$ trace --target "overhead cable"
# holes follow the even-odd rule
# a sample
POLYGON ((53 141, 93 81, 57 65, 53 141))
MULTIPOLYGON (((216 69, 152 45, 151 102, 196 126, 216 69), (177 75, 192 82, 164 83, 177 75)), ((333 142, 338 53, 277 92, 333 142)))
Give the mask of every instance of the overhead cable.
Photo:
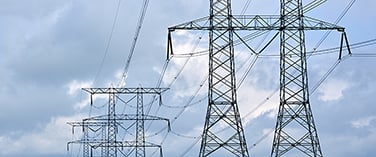
POLYGON ((120 8, 121 4, 121 0, 118 0, 118 1, 116 9, 114 18, 112 24, 111 29, 107 42, 104 53, 104 56, 102 58, 99 69, 96 75, 95 76, 93 84, 95 84, 98 80, 100 74, 103 68, 104 63, 106 59, 107 55, 109 51, 110 46, 112 41, 113 35, 117 21, 120 8))
MULTIPOLYGON (((343 18, 348 12, 355 2, 357 0, 351 0, 350 2, 343 11, 340 15, 336 20, 336 21, 333 23, 337 25, 343 18)), ((324 35, 319 41, 316 45, 314 49, 312 50, 314 51, 323 43, 332 31, 330 30, 331 31, 327 31, 324 35)))
POLYGON ((140 12, 139 18, 136 29, 131 46, 128 57, 125 64, 122 74, 121 79, 118 84, 118 87, 122 87, 125 85, 128 73, 128 72, 132 58, 133 57, 137 42, 142 26, 146 13, 148 6, 149 0, 143 0, 143 3, 142 8, 140 12))

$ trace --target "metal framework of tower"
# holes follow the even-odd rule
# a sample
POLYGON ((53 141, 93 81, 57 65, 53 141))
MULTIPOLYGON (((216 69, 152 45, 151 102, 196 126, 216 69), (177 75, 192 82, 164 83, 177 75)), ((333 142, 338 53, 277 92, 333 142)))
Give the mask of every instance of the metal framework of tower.
POLYGON ((280 15, 258 15, 254 16, 246 15, 231 15, 231 0, 210 0, 210 16, 202 18, 175 26, 169 28, 168 43, 167 47, 168 51, 168 55, 173 55, 173 50, 171 32, 182 29, 185 30, 206 30, 210 32, 209 60, 209 103, 200 151, 200 156, 207 156, 216 151, 222 148, 230 152, 236 156, 248 156, 244 135, 236 102, 235 80, 233 42, 234 44, 233 35, 238 38, 236 42, 243 43, 252 53, 259 54, 266 49, 279 34, 280 36, 280 102, 279 109, 275 131, 271 156, 279 157, 285 155, 318 157, 322 156, 322 154, 309 100, 307 67, 305 41, 305 31, 314 30, 336 30, 342 33, 340 52, 340 59, 342 54, 343 44, 345 43, 350 54, 351 53, 344 27, 313 18, 302 15, 325 1, 314 0, 303 7, 302 0, 280 0, 281 6, 280 15), (260 35, 262 31, 278 31, 274 36, 258 53, 246 42, 260 35), (233 129, 233 133, 229 136, 224 138, 218 135, 215 126, 221 123, 225 123, 233 129), (243 36, 236 31, 243 31, 245 30, 254 32, 246 36, 243 36), (301 133, 294 132, 294 129, 300 129, 301 133))
MULTIPOLYGON (((349 48, 348 43, 344 28, 339 26, 324 27, 320 26, 323 21, 314 23, 314 27, 306 28, 306 24, 311 21, 305 20, 304 11, 302 0, 281 0, 280 17, 280 95, 280 102, 272 148, 271 156, 275 157, 286 156, 298 156, 321 157, 323 156, 319 142, 319 139, 313 116, 309 99, 308 77, 307 70, 307 59, 305 43, 305 30, 315 29, 316 30, 326 30, 335 29, 341 32, 343 31, 340 51, 342 51, 343 38, 346 38, 347 48, 349 48)), ((313 1, 309 4, 315 4, 316 1, 313 1)))
POLYGON ((68 142, 68 149, 70 144, 82 144, 83 157, 92 157, 97 156, 106 157, 129 156, 133 151, 136 157, 145 157, 146 153, 145 148, 158 148, 160 152, 160 156, 163 156, 162 150, 162 146, 145 141, 145 133, 144 122, 148 120, 159 120, 166 121, 170 130, 170 123, 168 119, 155 116, 145 115, 143 107, 143 99, 145 94, 154 95, 158 95, 161 102, 161 94, 167 90, 166 88, 84 88, 82 89, 92 95, 91 97, 96 94, 109 94, 108 110, 108 114, 106 115, 97 116, 84 119, 80 122, 68 122, 72 127, 73 134, 76 127, 82 127, 83 134, 83 138, 76 141, 68 142), (116 114, 116 105, 117 95, 122 95, 120 94, 136 95, 136 114, 116 114), (119 129, 125 129, 126 131, 132 126, 124 126, 126 121, 135 121, 136 130, 135 135, 136 136, 134 141, 119 140, 117 137, 119 133, 119 129), (134 148, 134 150, 126 152, 122 149, 127 147, 128 148, 134 148), (100 149, 100 155, 95 154, 95 149, 100 149))
POLYGON ((280 32, 280 57, 280 102, 275 131, 271 156, 282 156, 292 152, 292 155, 305 155, 313 157, 322 157, 322 152, 320 147, 319 140, 312 113, 309 97, 308 81, 306 55, 305 40, 303 17, 303 11, 302 0, 296 0, 292 1, 286 0, 281 0, 281 22, 280 26, 283 28, 280 32), (303 129, 304 130, 300 133, 293 132, 295 128, 303 129), (295 150, 301 153, 296 154, 295 150))

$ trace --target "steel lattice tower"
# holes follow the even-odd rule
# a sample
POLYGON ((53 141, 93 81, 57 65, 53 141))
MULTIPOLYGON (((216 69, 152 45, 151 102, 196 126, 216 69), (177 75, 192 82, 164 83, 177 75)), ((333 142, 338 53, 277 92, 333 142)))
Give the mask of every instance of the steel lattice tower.
POLYGON ((161 93, 167 90, 166 88, 84 88, 83 90, 93 95, 98 94, 109 94, 108 110, 108 114, 106 115, 97 116, 84 119, 80 122, 69 122, 68 124, 72 125, 74 131, 74 127, 82 127, 83 131, 83 138, 76 141, 69 142, 68 145, 75 143, 83 145, 83 157, 92 157, 97 155, 92 151, 100 148, 100 156, 105 157, 117 157, 119 153, 122 157, 131 155, 122 151, 124 147, 135 148, 134 153, 136 157, 146 157, 145 147, 154 148, 159 148, 160 152, 160 156, 163 156, 161 146, 145 141, 145 135, 144 122, 147 120, 162 120, 168 122, 168 130, 170 127, 170 123, 168 119, 155 116, 145 115, 143 107, 143 98, 145 94, 154 95, 159 95, 161 100, 161 93), (116 102, 118 94, 132 94, 136 95, 136 114, 116 114, 116 102), (135 141, 125 141, 117 139, 117 136, 120 128, 131 128, 132 126, 124 126, 123 121, 135 121, 135 141))
POLYGON ((233 37, 231 14, 231 0, 210 0, 210 27, 223 27, 228 29, 219 30, 217 29, 210 30, 209 35, 209 99, 206 117, 200 151, 200 156, 203 157, 208 156, 219 149, 224 149, 237 156, 249 156, 247 151, 246 142, 237 103, 236 89, 234 56, 233 37), (218 133, 222 127, 223 124, 230 126, 232 130, 229 134, 225 133, 218 133))
MULTIPOLYGON (((239 28, 233 27, 231 4, 231 0, 210 0, 210 15, 208 19, 209 26, 204 26, 200 24, 201 20, 195 21, 169 28, 170 32, 179 29, 209 30, 209 85, 207 113, 203 132, 201 146, 199 155, 200 157, 223 155, 230 155, 246 157, 249 156, 238 107, 237 103, 235 73, 234 52, 233 38, 234 30, 239 28), (223 125, 229 127, 232 131, 221 132, 223 129, 223 125), (222 152, 228 152, 225 154, 222 152)), ((171 37, 169 34, 169 49, 172 49, 171 37)))
POLYGON ((322 154, 317 133, 309 100, 308 80, 307 69, 304 27, 303 20, 303 11, 302 0, 281 0, 281 8, 280 12, 281 16, 281 28, 285 28, 280 31, 280 81, 280 102, 276 125, 272 151, 272 156, 281 156, 290 152, 294 153, 301 152, 298 154, 290 154, 300 156, 305 155, 315 157, 322 157, 322 154), (296 127, 304 130, 300 133, 296 133, 296 127), (296 29, 287 29, 289 28, 298 28, 296 29))
MULTIPOLYGON (((271 155, 273 157, 288 156, 292 155, 297 156, 322 157, 323 155, 320 146, 317 132, 309 99, 308 77, 307 70, 307 59, 305 43, 305 22, 303 12, 303 7, 302 0, 281 0, 280 17, 280 98, 280 102, 271 155)), ((316 29, 322 30, 327 28, 321 28, 317 24, 316 29)), ((337 27, 337 30, 344 31, 344 28, 337 27)), ((344 32, 342 37, 346 37, 344 32)))

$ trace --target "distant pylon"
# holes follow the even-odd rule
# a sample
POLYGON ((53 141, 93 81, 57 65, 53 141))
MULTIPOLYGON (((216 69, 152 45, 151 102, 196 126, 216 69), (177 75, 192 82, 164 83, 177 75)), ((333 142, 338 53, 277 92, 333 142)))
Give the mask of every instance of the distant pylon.
POLYGON ((168 122, 168 128, 170 128, 170 123, 168 119, 155 116, 145 115, 143 107, 143 98, 145 94, 158 95, 161 100, 161 93, 166 91, 166 88, 84 88, 83 90, 93 95, 98 94, 108 94, 109 96, 108 114, 104 115, 86 118, 81 121, 83 122, 69 122, 68 124, 72 125, 74 131, 74 127, 82 127, 83 131, 83 138, 76 141, 69 142, 68 145, 75 143, 83 145, 83 157, 91 157, 100 155, 102 157, 106 157, 129 156, 133 151, 136 157, 145 157, 146 153, 145 148, 158 148, 160 152, 160 156, 162 157, 162 146, 145 141, 145 137, 144 122, 148 120, 162 120, 168 122), (117 99, 119 94, 136 95, 136 114, 117 114, 115 108, 117 99), (136 128, 135 139, 134 141, 129 141, 121 140, 117 137, 120 129, 125 129, 125 132, 134 125, 125 126, 125 121, 135 121, 136 128), (135 149, 129 152, 124 151, 124 147, 131 148, 135 149), (101 153, 94 153, 99 148, 101 153))

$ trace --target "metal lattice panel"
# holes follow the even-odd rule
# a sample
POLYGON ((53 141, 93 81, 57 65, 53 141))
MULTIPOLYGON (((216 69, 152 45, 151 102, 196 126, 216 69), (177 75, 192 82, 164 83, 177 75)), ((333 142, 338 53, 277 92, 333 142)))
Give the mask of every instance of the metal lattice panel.
MULTIPOLYGON (((84 143, 83 146, 83 157, 89 157, 90 153, 89 155, 90 151, 90 146, 86 143, 84 143)), ((88 140, 89 139, 88 130, 88 126, 84 125, 83 126, 83 136, 84 140, 88 140)))
POLYGON ((236 97, 235 73, 233 39, 233 35, 231 15, 231 0, 212 0, 211 2, 209 23, 211 28, 219 27, 220 28, 228 28, 221 30, 211 29, 209 33, 209 101, 200 152, 200 157, 205 157, 211 155, 216 151, 221 151, 225 150, 235 156, 248 156, 248 153, 243 130, 238 109, 236 97), (231 131, 222 134, 218 133, 222 128, 223 125, 231 126, 231 131))
POLYGON ((136 157, 145 157, 145 146, 144 148, 145 143, 144 126, 143 114, 144 114, 143 107, 143 96, 141 93, 137 93, 137 111, 136 118, 137 116, 136 125, 136 157))
POLYGON ((116 96, 114 93, 110 93, 109 96, 109 100, 108 117, 108 132, 107 136, 108 143, 107 141, 108 147, 108 155, 106 156, 112 157, 116 157, 117 152, 116 143, 116 123, 115 112, 116 96))
POLYGON ((281 0, 281 28, 287 28, 281 30, 281 49, 280 53, 281 57, 280 64, 280 102, 275 131, 271 156, 276 157, 287 155, 300 156, 321 157, 322 153, 320 148, 319 141, 309 101, 306 55, 303 17, 303 9, 301 0, 296 0, 292 1, 288 0, 281 0), (290 28, 302 28, 300 29, 288 29, 290 28))

